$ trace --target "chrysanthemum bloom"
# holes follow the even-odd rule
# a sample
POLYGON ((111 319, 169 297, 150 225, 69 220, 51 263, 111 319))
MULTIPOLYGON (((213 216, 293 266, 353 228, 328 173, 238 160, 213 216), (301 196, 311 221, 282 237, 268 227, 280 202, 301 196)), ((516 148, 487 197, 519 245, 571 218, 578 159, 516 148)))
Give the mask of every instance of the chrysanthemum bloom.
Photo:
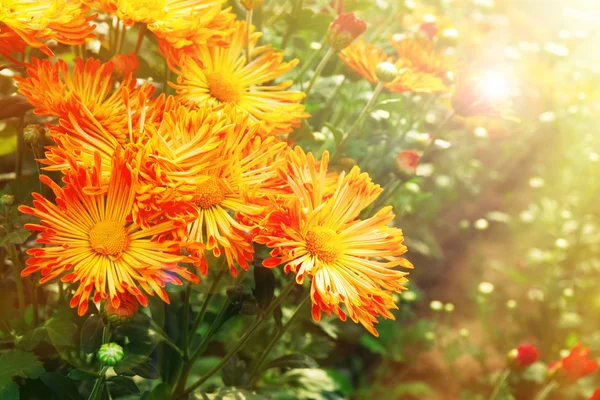
POLYGON ((3 55, 14 61, 11 53, 24 51, 25 44, 39 49, 49 56, 55 55, 44 42, 53 39, 60 43, 71 45, 77 45, 84 44, 86 39, 93 36, 94 25, 89 23, 95 16, 86 14, 88 9, 81 0, 3 0, 0 6, 0 49, 3 55))
MULTIPOLYGON (((230 44, 229 48, 217 47, 196 46, 197 56, 184 56, 180 59, 172 55, 170 62, 178 67, 174 71, 178 74, 177 83, 172 85, 176 90, 178 97, 182 102, 191 103, 199 107, 209 106, 215 108, 229 104, 249 115, 251 122, 263 121, 260 131, 262 135, 286 134, 299 126, 301 119, 308 117, 299 101, 303 99, 305 93, 299 92, 285 91, 292 85, 292 81, 285 81, 272 86, 262 86, 266 83, 276 79, 297 65, 298 59, 283 63, 283 53, 266 46, 254 47, 261 33, 251 33, 250 44, 252 61, 247 64, 244 52, 246 37, 246 22, 237 21, 234 25, 235 31, 228 40, 230 44)), ((253 26, 251 32, 255 31, 253 26)))
POLYGON ((119 150, 113 159, 113 167, 108 185, 102 185, 100 159, 96 156, 96 165, 91 169, 71 161, 71 169, 64 177, 65 186, 61 187, 44 175, 39 178, 53 190, 56 196, 56 205, 37 193, 33 193, 34 200, 33 207, 19 206, 20 212, 40 218, 41 224, 26 224, 26 228, 41 232, 37 242, 48 246, 28 250, 27 266, 22 272, 23 277, 39 271, 42 275, 41 284, 60 277, 63 282, 71 282, 78 285, 70 305, 78 308, 79 315, 84 315, 88 308, 88 300, 92 294, 95 302, 108 298, 114 308, 120 308, 120 295, 127 293, 133 295, 145 307, 149 302, 140 288, 148 295, 157 294, 164 302, 170 302, 164 287, 167 282, 179 285, 183 284, 179 277, 195 282, 199 279, 178 263, 193 261, 180 254, 180 243, 176 241, 156 241, 151 239, 171 229, 173 222, 169 221, 159 223, 144 230, 130 220, 138 182, 137 171, 124 162, 119 150))
POLYGON ((79 57, 72 72, 62 59, 53 64, 48 60, 35 59, 27 67, 28 78, 15 77, 19 90, 36 109, 35 114, 59 117, 59 124, 52 126, 48 133, 57 146, 49 146, 45 159, 39 161, 47 166, 45 170, 63 170, 69 168, 69 155, 73 156, 80 163, 92 166, 95 152, 99 153, 101 157, 104 173, 110 172, 111 158, 116 149, 126 143, 136 142, 143 133, 145 124, 152 122, 159 123, 164 107, 173 107, 174 98, 168 104, 164 95, 150 100, 155 88, 147 83, 136 88, 136 81, 129 76, 121 81, 119 87, 115 89, 113 75, 116 66, 111 62, 105 63, 90 58, 85 62, 79 57))
POLYGON ((589 359, 590 350, 578 343, 571 349, 570 354, 560 360, 549 365, 548 372, 551 376, 556 376, 559 378, 566 380, 566 382, 571 383, 598 370, 598 361, 589 359))
POLYGON ((589 399, 590 400, 600 400, 600 388, 597 388, 589 399))
POLYGON ((355 322, 359 322, 374 335, 378 335, 374 326, 378 316, 394 319, 390 309, 396 308, 390 291, 402 292, 407 273, 392 269, 397 266, 412 268, 412 264, 402 256, 407 250, 403 243, 402 230, 386 226, 394 217, 390 207, 383 208, 372 217, 364 220, 358 219, 359 213, 374 201, 382 191, 380 186, 373 184, 366 173, 361 173, 357 167, 353 168, 348 175, 341 174, 335 191, 328 199, 324 197, 328 157, 327 151, 320 162, 316 161, 310 152, 306 157, 298 146, 295 151, 289 150, 287 164, 284 168, 288 176, 288 183, 294 194, 276 203, 263 233, 254 239, 272 248, 271 257, 263 261, 263 265, 271 268, 285 263, 284 271, 295 273, 297 283, 302 284, 306 275, 311 279, 312 317, 319 322, 323 311, 330 316, 332 312, 345 322, 347 314, 355 322), (305 174, 306 168, 311 173, 305 174))
POLYGON ((116 6, 117 16, 127 25, 132 25, 137 22, 147 24, 149 30, 153 32, 156 36, 167 41, 176 48, 195 44, 204 46, 221 44, 230 31, 229 26, 236 16, 230 13, 230 9, 221 9, 226 0, 191 0, 187 1, 173 0, 113 0, 116 6))
POLYGON ((154 175, 155 179, 160 179, 165 185, 175 189, 175 194, 187 196, 196 209, 196 217, 190 225, 187 247, 190 252, 199 258, 198 266, 203 275, 207 272, 207 264, 203 250, 212 251, 216 257, 224 256, 232 274, 237 275, 236 263, 244 269, 248 269, 248 261, 253 259, 253 249, 250 234, 254 226, 243 223, 239 215, 256 215, 264 213, 264 208, 253 203, 252 198, 260 194, 262 185, 276 174, 275 164, 270 160, 285 147, 285 143, 276 141, 274 137, 263 139, 256 135, 259 125, 249 124, 247 115, 229 106, 217 113, 203 108, 191 112, 183 107, 165 117, 163 124, 147 145, 156 153, 148 159, 161 170, 162 176, 154 175))
POLYGON ((508 354, 508 359, 517 366, 522 368, 530 365, 537 361, 538 357, 537 351, 535 347, 531 344, 525 343, 512 350, 508 354))
POLYGON ((395 64, 399 72, 397 78, 384 84, 384 88, 391 92, 441 92, 448 91, 448 86, 444 83, 442 71, 452 63, 447 61, 446 57, 432 50, 429 42, 412 39, 405 39, 401 41, 392 41, 398 53, 398 57, 388 55, 381 49, 371 44, 359 39, 343 50, 339 54, 340 59, 349 67, 372 83, 376 83, 378 79, 376 73, 377 65, 383 62, 391 62, 395 64))

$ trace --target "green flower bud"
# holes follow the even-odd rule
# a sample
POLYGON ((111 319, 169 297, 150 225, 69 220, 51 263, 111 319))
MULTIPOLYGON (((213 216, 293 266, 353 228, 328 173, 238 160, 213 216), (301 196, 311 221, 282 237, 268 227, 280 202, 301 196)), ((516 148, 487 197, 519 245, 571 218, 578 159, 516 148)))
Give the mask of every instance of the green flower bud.
POLYGON ((382 62, 377 65, 376 70, 376 75, 379 80, 386 83, 392 81, 398 77, 398 70, 394 64, 389 62, 382 62))
POLYGON ((7 206, 11 206, 14 202, 14 197, 13 195, 5 194, 0 197, 0 204, 7 206))
POLYGON ((121 362, 124 357, 124 353, 123 348, 119 345, 115 343, 107 343, 102 345, 97 353, 97 357, 104 365, 111 366, 115 366, 121 362))
POLYGON ((242 285, 238 284, 239 285, 234 285, 229 287, 226 289, 226 293, 231 303, 238 303, 242 300, 243 296, 243 293, 244 289, 242 285))
POLYGON ((24 128, 23 133, 24 141, 31 146, 35 146, 41 143, 45 136, 45 129, 41 125, 37 124, 29 124, 24 128))

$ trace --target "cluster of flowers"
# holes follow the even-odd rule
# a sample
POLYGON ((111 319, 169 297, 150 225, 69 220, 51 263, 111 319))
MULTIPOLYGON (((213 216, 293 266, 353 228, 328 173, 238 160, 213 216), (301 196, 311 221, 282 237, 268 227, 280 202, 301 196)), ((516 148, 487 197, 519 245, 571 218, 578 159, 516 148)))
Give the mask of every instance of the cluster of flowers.
MULTIPOLYGON (((578 343, 570 350, 569 353, 558 361, 548 364, 548 377, 560 384, 571 384, 582 378, 595 372, 599 366, 598 360, 589 359, 590 350, 578 343)), ((538 360, 538 353, 536 348, 532 344, 525 343, 512 350, 508 353, 508 357, 511 367, 515 369, 521 369, 529 366, 538 360)), ((592 395, 589 400, 600 400, 600 387, 592 395)))
MULTIPOLYGON (((394 267, 413 268, 410 262, 401 256, 407 251, 401 229, 388 226, 394 217, 391 207, 384 207, 369 218, 360 219, 358 215, 380 195, 382 189, 356 167, 339 175, 328 171, 329 154, 325 151, 320 160, 298 147, 290 148, 285 138, 307 115, 301 102, 305 93, 289 91, 292 81, 270 84, 298 64, 298 60, 283 62, 283 52, 256 43, 262 35, 222 7, 223 0, 158 1, 116 0, 29 0, 9 3, 9 12, 0 14, 0 53, 12 59, 28 45, 51 55, 48 40, 71 45, 83 44, 94 35, 92 10, 120 19, 122 27, 134 24, 153 33, 170 68, 177 74, 176 96, 154 95, 155 87, 148 82, 138 85, 131 73, 138 64, 134 54, 103 63, 98 60, 77 58, 73 69, 63 61, 31 59, 24 76, 15 78, 20 92, 36 107, 35 114, 53 117, 55 122, 46 124, 54 144, 46 148, 45 157, 39 160, 45 170, 62 172, 62 185, 43 175, 39 179, 54 192, 54 201, 34 192, 33 206, 19 206, 19 211, 40 218, 40 223, 25 226, 38 233, 37 242, 45 246, 30 249, 23 277, 40 271, 43 283, 57 279, 76 284, 71 304, 81 316, 87 312, 89 298, 118 310, 122 304, 147 304, 149 294, 168 302, 166 283, 181 285, 184 280, 195 282, 209 270, 205 252, 224 259, 234 276, 240 267, 246 271, 254 257, 254 242, 273 249, 263 265, 269 269, 283 264, 285 272, 295 274, 298 285, 307 277, 311 280, 312 316, 318 321, 324 313, 359 322, 375 336, 377 317, 393 318, 393 292, 405 291, 406 274, 394 267)), ((399 56, 397 61, 360 42, 343 51, 367 27, 351 14, 343 14, 330 26, 329 43, 349 65, 373 82, 378 61, 391 61, 405 73, 395 74, 385 87, 392 91, 444 90, 442 71, 447 68, 426 40, 393 40, 399 56)), ((242 2, 250 9, 256 2, 242 2)))

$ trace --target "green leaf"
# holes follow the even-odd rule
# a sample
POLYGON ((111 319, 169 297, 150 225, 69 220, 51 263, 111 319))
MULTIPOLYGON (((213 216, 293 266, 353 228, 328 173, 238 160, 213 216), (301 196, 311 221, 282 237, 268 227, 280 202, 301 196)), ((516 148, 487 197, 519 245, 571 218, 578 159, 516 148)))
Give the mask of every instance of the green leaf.
POLYGON ((2 240, 1 245, 4 245, 12 243, 15 244, 21 244, 25 242, 31 235, 31 231, 27 229, 23 228, 19 228, 16 230, 8 233, 2 240))
POLYGON ((378 339, 373 336, 369 334, 363 334, 360 339, 361 344, 372 352, 384 355, 387 353, 387 349, 378 339))
POLYGON ((91 373, 78 369, 73 369, 68 373, 68 377, 74 380, 80 381, 85 380, 93 380, 98 379, 99 375, 95 373, 91 373))
POLYGON ((42 374, 41 373, 40 378, 44 384, 50 388, 59 399, 64 400, 83 400, 72 380, 58 373, 52 372, 46 372, 42 374))
POLYGON ((86 320, 83 325, 81 330, 80 341, 81 348, 88 354, 95 353, 100 347, 102 343, 102 338, 104 327, 102 319, 97 314, 91 314, 86 320))
POLYGON ((522 377, 524 380, 534 382, 540 384, 544 383, 546 378, 547 366, 543 363, 538 361, 532 364, 523 372, 522 377))
POLYGON ((326 122, 325 125, 332 132, 335 142, 336 146, 340 146, 338 145, 343 141, 344 135, 344 131, 336 126, 326 122))
POLYGON ((306 355, 302 354, 290 354, 278 358, 270 362, 266 367, 266 369, 275 368, 318 368, 318 363, 312 358, 306 355))
POLYGON ((135 355, 128 355, 123 359, 119 365, 115 367, 115 372, 120 375, 132 376, 137 375, 147 379, 156 379, 161 375, 153 364, 151 359, 147 356, 135 355))
POLYGON ((47 339, 47 332, 45 327, 39 327, 25 333, 23 336, 16 337, 15 342, 16 346, 27 351, 31 351, 39 345, 39 343, 47 339))
POLYGON ((154 388, 151 393, 147 398, 147 400, 172 400, 172 398, 171 394, 172 390, 170 385, 165 383, 161 383, 154 388))
MULTIPOLYGON (((34 354, 17 349, 6 352, 0 355, 0 394, 7 393, 13 397, 15 388, 10 386, 16 386, 12 380, 12 378, 16 376, 24 378, 37 379, 44 370, 43 364, 40 362, 34 354)), ((18 393, 18 386, 17 388, 17 395, 18 393)), ((0 397, 3 399, 6 397, 0 397)))
POLYGON ((4 385, 0 383, 0 399, 7 400, 19 400, 19 386, 15 383, 13 381, 9 381, 6 385, 4 385))
POLYGON ((257 264, 253 270, 255 283, 255 287, 253 293, 258 303, 259 307, 263 310, 267 308, 273 299, 276 284, 276 280, 272 269, 266 268, 257 264))
POLYGON ((192 399, 197 400, 268 400, 272 398, 243 389, 233 388, 220 388, 217 392, 209 394, 202 392, 194 392, 192 399))
POLYGON ((395 396, 400 396, 400 395, 413 397, 420 398, 433 395, 434 392, 432 390, 425 382, 402 382, 395 387, 393 391, 395 396))
POLYGON ((132 379, 128 377, 120 376, 113 376, 107 380, 107 386, 109 389, 111 395, 114 399, 114 397, 130 396, 132 395, 137 396, 141 395, 139 389, 132 379))
POLYGON ((56 347, 76 347, 73 338, 73 333, 75 330, 75 324, 73 323, 71 311, 66 308, 61 308, 54 316, 45 323, 45 326, 51 343, 56 347))

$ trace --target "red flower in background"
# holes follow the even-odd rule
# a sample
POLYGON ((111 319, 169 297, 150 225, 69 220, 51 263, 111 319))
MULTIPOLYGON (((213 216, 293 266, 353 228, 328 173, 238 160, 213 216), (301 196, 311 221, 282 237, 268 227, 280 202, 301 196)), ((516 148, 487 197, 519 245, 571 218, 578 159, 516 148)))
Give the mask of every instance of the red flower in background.
POLYGON ((135 74, 139 68, 139 62, 138 58, 135 53, 132 52, 128 54, 119 54, 113 57, 111 61, 114 66, 115 73, 119 78, 123 78, 127 77, 131 74, 135 74))
POLYGON ((530 365, 537 361, 538 355, 536 348, 530 344, 526 343, 517 347, 516 352, 517 352, 515 360, 521 367, 525 367, 530 365))
POLYGON ((437 36, 439 29, 436 23, 434 22, 425 22, 420 25, 419 30, 421 32, 425 34, 429 39, 430 40, 432 40, 437 36))
POLYGON ((404 172, 411 175, 415 174, 421 155, 420 153, 414 150, 404 150, 399 153, 396 157, 396 161, 397 165, 401 172, 404 172))
POLYGON ((600 388, 598 388, 592 395, 589 399, 590 400, 600 400, 600 388))
POLYGON ((589 348, 582 347, 580 343, 577 343, 571 350, 567 356, 556 362, 549 365, 549 373, 553 375, 560 373, 569 382, 574 382, 583 377, 595 372, 598 368, 598 361, 589 359, 589 348))
POLYGON ((331 24, 329 27, 327 40, 329 44, 333 49, 338 51, 343 49, 350 45, 354 39, 355 39, 365 32, 367 26, 365 22, 354 15, 354 13, 345 13, 339 15, 331 24))

